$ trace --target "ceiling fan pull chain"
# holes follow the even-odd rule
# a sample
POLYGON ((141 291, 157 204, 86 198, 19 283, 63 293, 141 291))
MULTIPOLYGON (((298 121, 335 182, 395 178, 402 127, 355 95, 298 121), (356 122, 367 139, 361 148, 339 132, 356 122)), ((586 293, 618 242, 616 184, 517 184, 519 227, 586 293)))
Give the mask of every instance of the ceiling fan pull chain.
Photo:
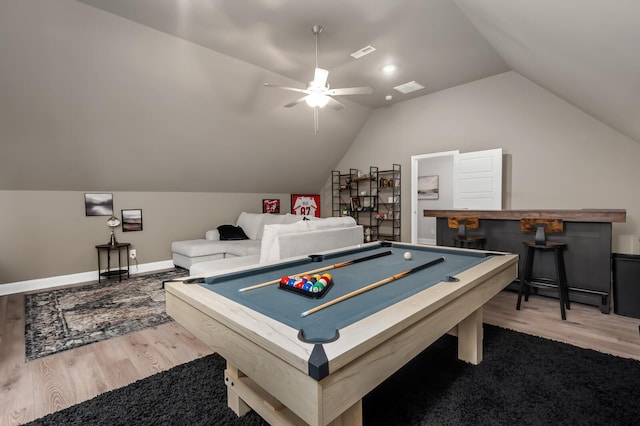
POLYGON ((319 107, 315 106, 317 107, 312 108, 314 109, 314 127, 315 125, 314 131, 314 135, 318 135, 317 134, 319 131, 319 107))

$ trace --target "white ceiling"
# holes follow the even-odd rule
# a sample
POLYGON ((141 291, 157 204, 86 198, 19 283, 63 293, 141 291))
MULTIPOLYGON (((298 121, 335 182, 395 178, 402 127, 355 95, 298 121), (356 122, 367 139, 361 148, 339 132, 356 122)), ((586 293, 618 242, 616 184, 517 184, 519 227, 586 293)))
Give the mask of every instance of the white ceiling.
POLYGON ((320 189, 370 117, 373 109, 513 70, 639 143, 640 139, 640 4, 637 0, 281 0, 0 0, 0 189, 31 190, 260 192, 297 193, 320 189), (319 65, 329 70, 330 87, 372 86, 373 94, 339 97, 346 109, 338 111, 325 108, 320 112, 320 133, 314 136, 312 111, 303 105, 288 110, 282 107, 300 96, 296 93, 264 87, 264 82, 303 88, 313 76, 315 40, 310 28, 318 23, 325 29, 319 40, 319 65), (414 79, 426 87, 406 96, 391 88, 414 79), (377 51, 356 61, 348 54, 371 44, 377 51), (396 75, 385 76, 380 69, 389 62, 398 66, 396 75))
MULTIPOLYGON (((430 1, 416 0, 373 1, 369 0, 222 0, 194 1, 158 0, 80 0, 86 3, 153 28, 176 36, 298 81, 301 89, 312 79, 315 66, 315 37, 311 29, 316 23, 324 28, 319 40, 318 65, 330 71, 329 83, 332 88, 359 86, 371 86, 374 94, 351 96, 350 100, 372 107, 378 107, 476 80, 510 70, 504 62, 453 3, 447 0, 430 1), (419 81, 426 88, 410 94, 402 94, 391 88, 413 80, 419 81), (359 59, 352 58, 350 54, 368 45, 375 47, 376 51, 359 59), (391 76, 382 73, 382 66, 391 63, 397 65, 397 72, 391 76), (387 95, 393 95, 392 103, 385 100, 387 95)), ((290 99, 296 99, 300 96, 291 92, 290 99)), ((282 81, 270 81, 278 85, 282 81)))
MULTIPOLYGON (((378 107, 455 86, 512 69, 630 137, 640 142, 640 56, 637 52, 640 45, 640 2, 629 0, 586 1, 580 0, 322 0, 80 0, 86 3, 139 23, 198 44, 300 82, 300 87, 313 78, 315 41, 310 27, 318 23, 325 28, 319 43, 319 65, 330 71, 329 83, 332 87, 371 86, 374 94, 350 96, 350 100, 371 107, 378 107), (425 85, 425 89, 405 95, 393 90, 394 86, 413 80, 425 85), (377 51, 358 60, 351 58, 349 54, 368 45, 374 46, 377 51), (382 73, 381 68, 390 62, 399 67, 393 77, 382 73), (385 101, 385 95, 393 95, 393 101, 385 101)), ((243 82, 234 80, 233 85, 243 86, 243 82)), ((290 93, 291 101, 299 97, 290 93)))

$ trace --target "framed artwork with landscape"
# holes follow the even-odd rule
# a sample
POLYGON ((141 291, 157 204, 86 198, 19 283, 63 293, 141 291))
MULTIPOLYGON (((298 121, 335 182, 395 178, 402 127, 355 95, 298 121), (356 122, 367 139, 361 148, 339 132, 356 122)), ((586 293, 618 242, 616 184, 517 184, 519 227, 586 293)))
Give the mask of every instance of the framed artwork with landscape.
POLYGON ((109 216, 113 215, 113 193, 84 193, 85 205, 85 212, 86 216, 109 216))
POLYGON ((142 213, 142 209, 121 209, 122 221, 122 232, 143 231, 142 213))
POLYGON ((432 175, 430 176, 418 176, 418 200, 439 200, 439 175, 432 175))

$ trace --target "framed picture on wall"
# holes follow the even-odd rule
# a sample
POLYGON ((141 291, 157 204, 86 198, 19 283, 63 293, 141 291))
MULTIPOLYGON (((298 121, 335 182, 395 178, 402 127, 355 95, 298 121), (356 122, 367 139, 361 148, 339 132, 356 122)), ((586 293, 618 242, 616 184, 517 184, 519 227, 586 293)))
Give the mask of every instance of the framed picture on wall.
POLYGON ((298 215, 320 217, 320 195, 302 194, 291 194, 291 213, 298 215))
POLYGON ((113 215, 113 193, 84 193, 85 203, 85 212, 86 216, 109 216, 113 215))
POLYGON ((123 232, 139 231, 143 231, 142 213, 142 209, 121 209, 122 221, 122 228, 123 232))
POLYGON ((280 213, 280 199, 264 199, 262 200, 263 206, 263 210, 262 208, 263 213, 267 213, 278 214, 280 213))
POLYGON ((439 200, 439 175, 433 175, 431 176, 418 176, 418 200, 439 200))

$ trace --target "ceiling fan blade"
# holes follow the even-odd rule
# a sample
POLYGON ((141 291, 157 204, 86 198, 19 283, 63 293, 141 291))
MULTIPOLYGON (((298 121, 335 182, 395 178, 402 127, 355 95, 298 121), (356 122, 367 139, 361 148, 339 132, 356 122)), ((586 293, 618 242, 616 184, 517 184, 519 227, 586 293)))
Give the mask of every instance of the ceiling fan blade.
POLYGON ((267 87, 277 88, 302 93, 309 94, 310 92, 306 89, 302 89, 291 87, 276 85, 268 83, 265 83, 264 86, 267 87))
POLYGON ((289 108, 301 103, 305 101, 306 97, 306 96, 303 97, 298 99, 283 106, 286 108, 289 108))
POLYGON ((329 95, 352 95, 365 94, 369 94, 373 93, 373 89, 370 87, 352 87, 350 88, 344 88, 330 89, 328 92, 329 95))
POLYGON ((340 110, 344 108, 345 106, 341 103, 334 99, 328 96, 328 98, 329 100, 327 105, 336 110, 340 110))
POLYGON ((315 87, 322 87, 322 88, 326 87, 329 71, 324 69, 319 68, 315 68, 314 80, 313 81, 312 85, 315 87))

